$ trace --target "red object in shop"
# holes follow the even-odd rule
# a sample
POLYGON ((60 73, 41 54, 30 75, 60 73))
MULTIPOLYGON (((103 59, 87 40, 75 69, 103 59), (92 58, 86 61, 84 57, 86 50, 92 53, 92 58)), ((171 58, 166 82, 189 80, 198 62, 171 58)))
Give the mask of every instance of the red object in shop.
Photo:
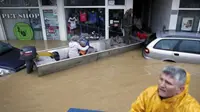
POLYGON ((81 12, 80 12, 80 22, 86 22, 87 20, 87 15, 84 11, 83 13, 81 12))
POLYGON ((55 33, 55 31, 54 27, 50 26, 48 29, 48 32, 51 33, 55 33))
POLYGON ((143 33, 137 32, 137 37, 140 39, 146 39, 148 37, 146 33, 143 33))
POLYGON ((70 27, 70 23, 68 23, 67 28, 67 32, 70 33, 71 33, 70 27))

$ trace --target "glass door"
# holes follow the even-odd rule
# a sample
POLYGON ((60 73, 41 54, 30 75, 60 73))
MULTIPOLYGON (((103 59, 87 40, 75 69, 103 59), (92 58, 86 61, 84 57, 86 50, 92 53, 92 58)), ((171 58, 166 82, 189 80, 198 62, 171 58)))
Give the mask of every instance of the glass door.
POLYGON ((44 19, 45 27, 47 38, 47 40, 60 40, 59 29, 58 19, 57 14, 57 10, 55 9, 45 9, 44 11, 43 9, 44 19))
POLYGON ((121 29, 122 25, 122 21, 124 13, 124 9, 109 9, 109 35, 110 39, 111 37, 122 36, 123 36, 122 27, 121 29))

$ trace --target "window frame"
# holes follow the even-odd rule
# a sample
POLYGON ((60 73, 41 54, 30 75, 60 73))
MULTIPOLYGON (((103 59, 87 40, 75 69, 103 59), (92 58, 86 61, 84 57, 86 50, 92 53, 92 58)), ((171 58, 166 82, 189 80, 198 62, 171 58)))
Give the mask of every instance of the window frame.
MULTIPOLYGON (((125 6, 126 4, 126 0, 123 0, 124 2, 124 4, 116 4, 116 1, 114 5, 109 4, 109 0, 107 0, 108 4, 108 6, 125 6)), ((111 1, 112 1, 113 0, 111 0, 111 1)), ((121 1, 121 0, 120 0, 120 1, 121 1)))
MULTIPOLYGON (((70 5, 66 3, 68 2, 65 0, 64 1, 64 7, 66 8, 73 7, 71 8, 78 7, 95 7, 93 8, 100 7, 105 7, 106 5, 106 4, 105 0, 102 1, 104 1, 104 4, 102 5, 91 5, 93 4, 87 5, 76 5, 78 4, 74 5, 70 5)), ((99 0, 101 1, 103 0, 101 0, 99 0)))
MULTIPOLYGON (((26 6, 25 7, 23 3, 23 5, 19 4, 20 5, 14 4, 7 4, 5 5, 7 6, 2 6, 0 8, 39 8, 39 5, 38 0, 36 0, 37 2, 36 6, 34 5, 26 6), (9 6, 8 7, 7 5, 11 5, 9 6)), ((24 2, 25 2, 25 1, 24 0, 24 2)))

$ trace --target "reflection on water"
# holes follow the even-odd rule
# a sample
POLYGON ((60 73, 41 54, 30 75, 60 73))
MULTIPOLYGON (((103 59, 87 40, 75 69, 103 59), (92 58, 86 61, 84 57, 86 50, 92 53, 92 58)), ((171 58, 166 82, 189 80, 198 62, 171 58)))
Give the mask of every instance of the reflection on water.
MULTIPOLYGON (((157 84, 157 80, 161 70, 164 66, 172 64, 155 60, 146 60, 142 58, 141 53, 141 49, 129 52, 116 56, 97 61, 92 63, 76 67, 71 69, 50 75, 42 77, 38 77, 33 74, 28 76, 24 70, 17 73, 4 79, 0 80, 0 110, 3 112, 64 112, 70 108, 74 107, 78 108, 97 109, 106 111, 111 112, 127 112, 129 109, 131 104, 136 98, 142 90, 151 85, 157 84)), ((190 89, 190 93, 200 102, 200 92, 198 87, 200 86, 200 75, 199 73, 200 65, 188 64, 179 64, 175 63, 174 65, 182 66, 192 74, 190 89)), ((42 48, 43 45, 38 45, 42 48)))

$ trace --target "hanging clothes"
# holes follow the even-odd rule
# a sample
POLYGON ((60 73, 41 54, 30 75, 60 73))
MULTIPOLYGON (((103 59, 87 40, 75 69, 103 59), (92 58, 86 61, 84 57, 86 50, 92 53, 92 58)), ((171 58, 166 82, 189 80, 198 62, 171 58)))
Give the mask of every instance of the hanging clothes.
POLYGON ((87 14, 84 12, 80 12, 80 22, 86 22, 87 20, 87 14))
POLYGON ((76 23, 77 21, 76 17, 72 17, 74 18, 70 17, 68 20, 68 21, 70 24, 70 29, 72 30, 76 28, 77 27, 76 23))
POLYGON ((96 12, 90 12, 89 15, 89 21, 92 25, 93 24, 97 22, 97 16, 96 12))

